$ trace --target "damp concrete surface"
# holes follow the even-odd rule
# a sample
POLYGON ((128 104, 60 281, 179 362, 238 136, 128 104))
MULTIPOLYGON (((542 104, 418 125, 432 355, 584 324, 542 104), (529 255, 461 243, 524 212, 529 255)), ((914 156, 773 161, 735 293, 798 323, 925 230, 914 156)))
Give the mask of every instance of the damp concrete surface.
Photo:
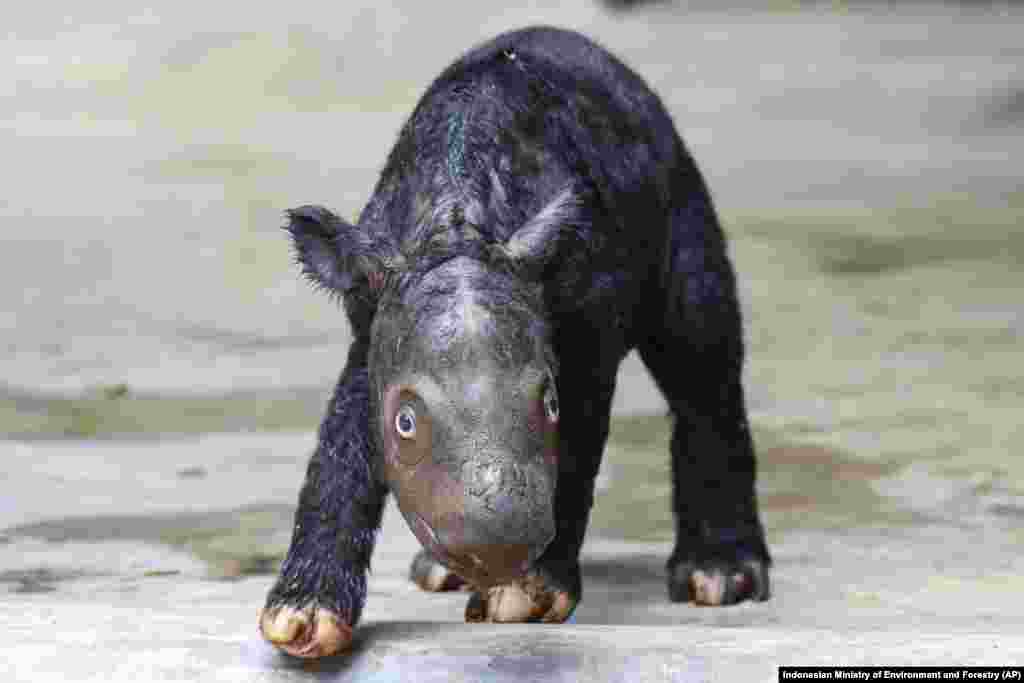
POLYGON ((1024 303, 1024 196, 1023 13, 1016 4, 766 4, 755 9, 717 3, 648 3, 622 13, 579 0, 546 10, 532 3, 469 3, 443 17, 431 3, 294 3, 272 6, 185 2, 154 9, 120 1, 78 8, 33 4, 9 22, 2 71, 12 106, 0 114, 0 134, 9 164, 0 222, 0 463, 0 678, 15 681, 747 681, 775 681, 779 665, 1019 665, 1024 661, 1024 303), (368 604, 351 654, 311 664, 281 656, 258 639, 256 616, 287 546, 295 503, 318 419, 345 357, 350 335, 339 308, 299 279, 279 225, 283 208, 319 201, 352 218, 365 200, 398 128, 429 81, 462 49, 506 28, 549 22, 584 30, 616 50, 661 93, 708 179, 729 233, 745 311, 748 402, 759 455, 759 499, 774 561, 770 602, 704 609, 667 602, 664 565, 672 544, 666 407, 634 356, 620 373, 614 422, 583 557, 584 597, 572 623, 561 625, 471 625, 462 622, 466 593, 422 594, 405 577, 417 543, 394 508, 387 508, 370 576, 368 604))

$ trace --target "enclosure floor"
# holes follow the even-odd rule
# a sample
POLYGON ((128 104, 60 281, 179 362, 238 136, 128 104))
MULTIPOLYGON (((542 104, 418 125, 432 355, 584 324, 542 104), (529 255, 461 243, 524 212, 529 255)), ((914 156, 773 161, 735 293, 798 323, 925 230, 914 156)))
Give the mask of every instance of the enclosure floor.
POLYGON ((53 13, 47 3, 23 5, 9 19, 1 70, 11 106, 0 114, 0 143, 7 162, 0 222, 0 634, 0 679, 17 681, 558 680, 775 681, 778 664, 1020 664, 1024 659, 1024 212, 1024 10, 994 3, 878 5, 875 11, 838 2, 802 10, 781 1, 755 11, 717 2, 655 3, 631 13, 609 14, 592 0, 574 0, 542 12, 529 2, 466 2, 457 12, 431 3, 166 3, 159 11, 119 0, 53 13), (547 22, 584 30, 619 53, 659 91, 705 175, 729 233, 746 317, 748 401, 759 454, 759 499, 775 562, 772 601, 715 610, 667 603, 663 566, 671 547, 665 407, 635 356, 621 369, 613 428, 583 560, 584 598, 572 625, 464 625, 465 594, 423 594, 405 579, 417 542, 389 508, 370 576, 368 603, 352 654, 308 667, 273 653, 257 636, 257 614, 289 537, 291 517, 319 416, 350 342, 342 311, 299 278, 280 225, 283 209, 313 201, 353 219, 365 201, 400 125, 427 84, 460 50, 509 27, 547 22))

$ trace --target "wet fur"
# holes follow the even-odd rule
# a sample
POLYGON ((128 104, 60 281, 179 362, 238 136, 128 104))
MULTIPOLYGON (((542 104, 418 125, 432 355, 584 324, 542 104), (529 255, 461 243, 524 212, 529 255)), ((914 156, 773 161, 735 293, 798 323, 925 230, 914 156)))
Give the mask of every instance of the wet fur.
POLYGON ((555 503, 558 536, 538 563, 550 584, 579 595, 581 587, 577 560, 593 498, 593 486, 607 434, 617 368, 628 351, 636 347, 666 396, 676 419, 671 445, 678 540, 669 568, 712 563, 770 562, 754 496, 755 463, 741 384, 743 344, 735 281, 722 232, 703 181, 661 103, 639 77, 590 41, 574 33, 535 27, 503 35, 460 58, 432 84, 401 131, 372 196, 353 230, 309 206, 292 212, 289 224, 301 263, 315 281, 342 296, 356 338, 323 425, 299 503, 293 542, 267 605, 322 603, 355 624, 366 597, 365 578, 385 491, 376 473, 366 366, 372 325, 379 306, 423 290, 422 280, 453 259, 468 257, 504 274, 493 280, 468 274, 437 283, 438 289, 471 286, 479 300, 500 309, 510 279, 536 321, 533 334, 546 338, 559 365, 557 384, 562 408, 560 469, 555 503), (326 233, 333 250, 306 235, 326 233), (551 222, 561 226, 553 238, 545 234, 551 222))

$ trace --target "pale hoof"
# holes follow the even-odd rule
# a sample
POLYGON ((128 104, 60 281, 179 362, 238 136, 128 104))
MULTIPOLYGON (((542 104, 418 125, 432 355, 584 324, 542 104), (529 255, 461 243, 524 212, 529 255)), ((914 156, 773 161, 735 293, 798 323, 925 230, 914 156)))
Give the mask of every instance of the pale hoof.
POLYGON ((567 592, 555 589, 548 589, 541 578, 535 574, 522 580, 493 587, 473 593, 466 608, 465 616, 466 622, 521 623, 531 622, 554 623, 563 623, 572 615, 578 601, 567 592))
POLYGON ((310 659, 330 656, 351 648, 353 633, 352 627, 344 623, 332 612, 321 607, 311 607, 299 610, 286 606, 263 609, 260 618, 260 630, 266 640, 291 656, 310 659))
POLYGON ((699 606, 722 606, 735 604, 744 601, 763 601, 769 599, 770 591, 767 565, 760 561, 749 560, 740 564, 732 565, 706 566, 699 569, 691 563, 681 563, 670 570, 668 583, 670 600, 674 602, 690 602, 699 606))
POLYGON ((411 563, 409 576, 412 581, 423 590, 429 592, 439 592, 464 590, 468 587, 466 581, 439 562, 433 559, 425 550, 420 550, 411 563))

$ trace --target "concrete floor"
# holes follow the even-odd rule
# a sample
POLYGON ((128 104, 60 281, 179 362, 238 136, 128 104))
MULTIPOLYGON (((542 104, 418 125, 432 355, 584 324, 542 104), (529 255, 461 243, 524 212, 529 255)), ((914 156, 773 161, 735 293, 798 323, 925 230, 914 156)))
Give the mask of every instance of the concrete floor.
MULTIPOLYGON (((766 603, 718 609, 673 605, 666 600, 662 566, 671 544, 591 537, 584 553, 585 598, 571 626, 484 626, 462 624, 465 593, 426 594, 407 581, 405 572, 418 544, 394 509, 389 509, 375 557, 366 612, 353 655, 310 666, 290 661, 259 641, 255 616, 272 578, 259 572, 239 575, 231 558, 285 546, 289 526, 287 513, 310 434, 273 435, 205 437, 183 444, 26 444, 3 452, 10 481, 19 483, 2 521, 48 517, 57 521, 8 527, 0 552, 0 582, 10 588, 0 599, 0 622, 8 635, 0 649, 8 680, 301 680, 312 675, 328 680, 414 680, 482 680, 605 680, 775 680, 775 667, 783 664, 972 665, 1020 663, 1024 650, 1024 556, 1020 551, 1019 519, 1000 518, 992 504, 968 493, 933 506, 912 523, 833 530, 791 530, 774 534, 774 598, 766 603), (191 539, 177 544, 154 528, 154 520, 192 530, 191 539), (179 476, 181 462, 204 462, 209 474, 196 480, 179 476), (254 525, 253 490, 273 522, 254 525), (55 485, 55 469, 79 465, 82 474, 55 485), (204 534, 220 539, 203 549, 204 534), (170 519, 167 511, 188 510, 170 519)), ((883 487, 906 481, 903 474, 883 481, 883 487)))
POLYGON ((1024 441, 1023 272, 1024 172, 1024 12, 999 3, 969 11, 949 5, 736 9, 660 2, 624 15, 578 0, 551 10, 529 3, 470 3, 440 20, 434 4, 292 3, 274 6, 186 2, 154 10, 121 1, 79 9, 36 4, 9 20, 3 67, 10 107, 0 114, 6 196, 0 214, 0 380, 0 602, 0 677, 18 681, 73 680, 773 680, 782 664, 1020 664, 1024 659, 1024 441), (349 217, 359 210, 403 118, 429 80, 461 49, 505 28, 540 22, 576 27, 598 37, 644 74, 662 95, 707 176, 730 233, 747 313, 749 401, 761 459, 760 495, 776 565, 770 603, 704 610, 666 602, 662 565, 670 547, 663 423, 664 406, 634 358, 622 370, 614 430, 584 560, 585 597, 573 625, 493 627, 461 624, 465 594, 423 595, 404 579, 416 542, 393 510, 386 514, 355 654, 308 668, 276 655, 257 638, 256 616, 288 536, 290 517, 324 395, 341 365, 349 337, 340 312, 298 278, 278 228, 282 208, 309 202, 327 203, 349 217))

